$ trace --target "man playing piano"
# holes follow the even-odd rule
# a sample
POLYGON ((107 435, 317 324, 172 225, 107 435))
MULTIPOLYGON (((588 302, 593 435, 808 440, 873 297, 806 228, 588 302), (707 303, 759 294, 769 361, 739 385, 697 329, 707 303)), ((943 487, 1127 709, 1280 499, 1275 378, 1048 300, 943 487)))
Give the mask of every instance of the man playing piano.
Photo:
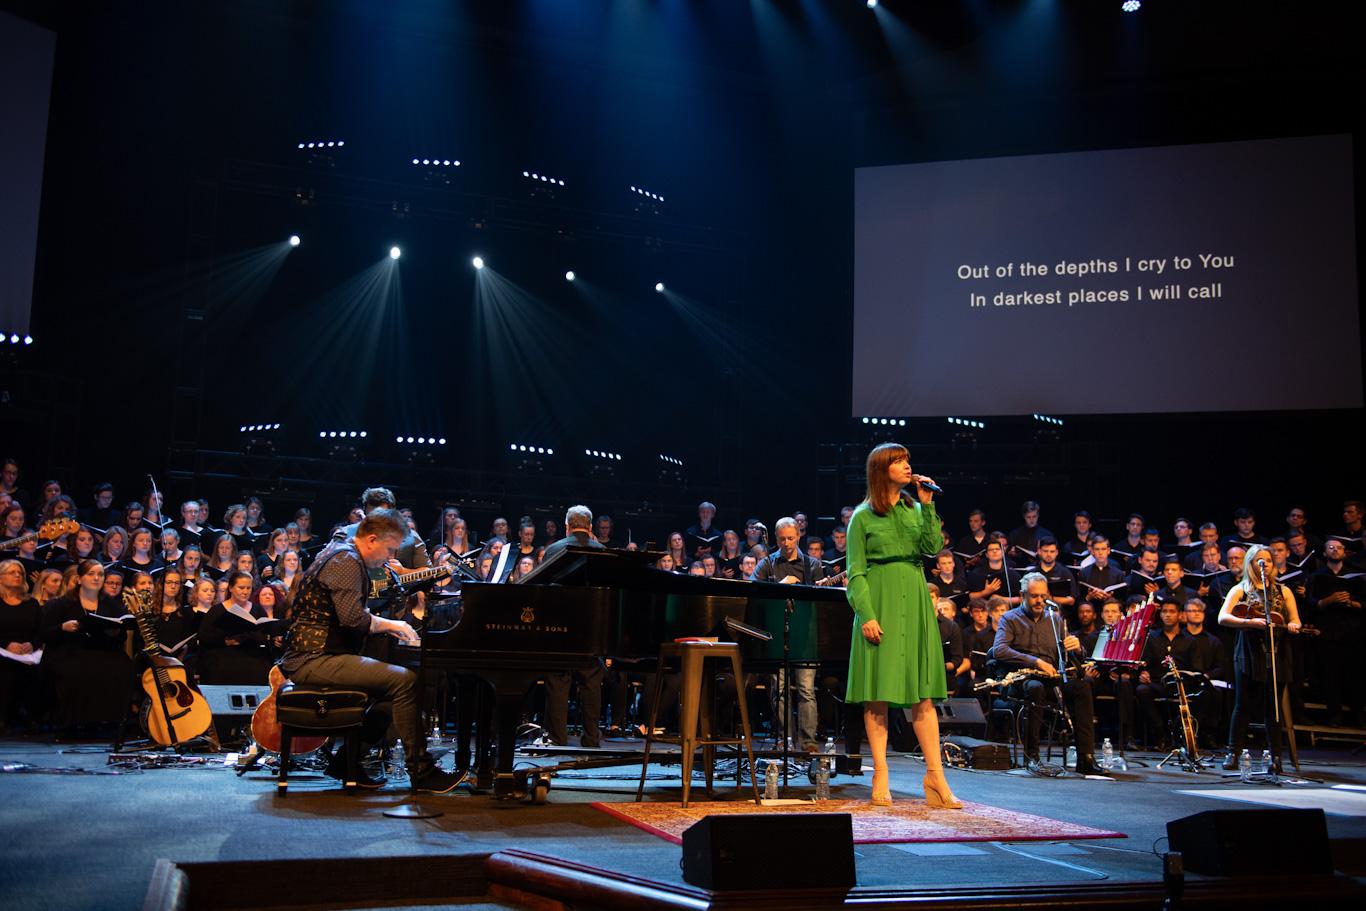
POLYGON ((1067 682, 1061 684, 1058 663, 1067 661, 1067 653, 1081 654, 1082 646, 1076 635, 1065 634, 1065 625, 1060 613, 1049 605, 1048 581, 1041 574, 1029 573, 1021 581, 1026 603, 1004 614, 990 654, 993 659, 1011 669, 1033 668, 1040 676, 1015 686, 1016 692, 1029 706, 1022 736, 1027 768, 1037 774, 1043 772, 1038 753, 1043 704, 1050 690, 1058 690, 1071 713, 1077 748, 1076 772, 1083 775, 1100 773, 1094 762, 1094 720, 1091 678, 1079 670, 1067 670, 1067 682))
MULTIPOLYGON (((409 624, 372 615, 365 607, 370 571, 393 559, 408 531, 404 518, 392 508, 377 508, 361 520, 350 539, 329 544, 308 569, 292 604, 293 619, 281 669, 295 683, 313 686, 351 687, 371 693, 378 700, 389 703, 393 723, 404 746, 411 789, 447 794, 465 779, 439 769, 428 754, 418 711, 417 675, 414 671, 357 654, 367 634, 384 633, 414 644, 418 637, 409 624)), ((370 733, 381 737, 389 721, 373 712, 375 722, 370 733)), ((362 777, 362 787, 380 787, 383 781, 362 777)))

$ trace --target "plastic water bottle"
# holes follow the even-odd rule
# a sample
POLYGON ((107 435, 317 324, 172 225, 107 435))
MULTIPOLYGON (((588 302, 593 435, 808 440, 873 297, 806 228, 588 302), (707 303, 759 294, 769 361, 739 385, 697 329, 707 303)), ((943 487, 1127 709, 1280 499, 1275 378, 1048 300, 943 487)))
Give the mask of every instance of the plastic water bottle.
POLYGON ((1271 755, 1269 750, 1264 750, 1262 754, 1260 764, 1262 773, 1267 774, 1272 772, 1273 763, 1271 755))
POLYGON ((769 761, 766 766, 763 799, 768 800, 775 800, 778 798, 779 776, 778 762, 774 761, 769 761))
POLYGON ((826 801, 830 799, 830 789, 829 785, 830 773, 830 769, 826 757, 821 756, 816 759, 818 763, 816 771, 816 792, 815 796, 817 801, 826 801))
POLYGON ((1252 773, 1252 760, 1248 749, 1244 748, 1241 753, 1239 759, 1239 770, 1241 781, 1249 781, 1252 773))
POLYGON ((1105 770, 1112 769, 1114 762, 1114 749, 1111 741, 1108 737, 1103 740, 1102 753, 1101 768, 1105 770))
POLYGON ((403 743, 399 739, 390 753, 390 768, 389 777, 394 778, 401 778, 406 776, 406 758, 403 743))

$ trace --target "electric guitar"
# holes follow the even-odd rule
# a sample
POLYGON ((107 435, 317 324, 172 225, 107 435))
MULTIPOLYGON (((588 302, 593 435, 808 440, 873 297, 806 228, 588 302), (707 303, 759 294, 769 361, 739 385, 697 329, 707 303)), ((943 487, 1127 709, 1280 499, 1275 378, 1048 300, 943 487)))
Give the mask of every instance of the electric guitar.
POLYGON ((75 520, 68 517, 60 517, 43 522, 37 531, 15 538, 0 542, 0 552, 11 550, 17 550, 27 543, 38 540, 51 541, 79 530, 80 524, 75 520))
POLYGON ((449 575, 458 574, 467 579, 477 580, 473 556, 462 558, 452 556, 445 562, 422 569, 401 573, 385 567, 385 577, 371 581, 368 597, 370 600, 389 599, 397 595, 405 593, 408 588, 426 581, 442 578, 449 575))
POLYGON ((150 592, 127 592, 124 601, 134 617, 143 640, 143 650, 149 666, 142 674, 141 683, 145 694, 140 715, 142 727, 155 742, 163 746, 174 746, 203 734, 212 723, 212 712, 204 696, 190 682, 182 662, 163 654, 156 634, 154 622, 159 609, 153 602, 150 592))

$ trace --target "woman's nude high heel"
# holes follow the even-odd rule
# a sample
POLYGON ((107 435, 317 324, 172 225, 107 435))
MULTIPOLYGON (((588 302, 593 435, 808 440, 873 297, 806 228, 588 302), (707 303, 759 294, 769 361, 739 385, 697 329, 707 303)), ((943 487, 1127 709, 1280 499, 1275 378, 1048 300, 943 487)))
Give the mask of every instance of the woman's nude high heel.
POLYGON ((963 804, 952 792, 943 776, 942 768, 929 770, 925 776, 922 783, 927 807, 942 809, 963 809, 963 804))
POLYGON ((889 769, 885 766, 874 768, 871 802, 872 806, 891 806, 893 802, 890 792, 889 781, 889 769))

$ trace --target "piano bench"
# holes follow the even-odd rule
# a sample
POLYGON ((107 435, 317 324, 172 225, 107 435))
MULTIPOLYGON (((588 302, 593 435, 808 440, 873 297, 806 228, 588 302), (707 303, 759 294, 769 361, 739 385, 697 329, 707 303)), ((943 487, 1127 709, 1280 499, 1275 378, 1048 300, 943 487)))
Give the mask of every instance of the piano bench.
MULTIPOLYGON (((707 792, 711 793, 716 746, 743 746, 748 757, 753 795, 756 805, 761 805, 752 742, 752 733, 746 700, 742 697, 737 700, 740 711, 742 730, 740 738, 722 738, 713 736, 712 717, 716 674, 706 672, 706 661, 711 660, 727 661, 737 682, 744 680, 739 644, 704 641, 683 641, 662 644, 660 648, 655 675, 651 717, 648 721, 637 801, 641 801, 653 742, 661 739, 654 734, 664 675, 668 662, 677 661, 681 666, 682 678, 681 691, 680 738, 682 769, 682 807, 686 808, 689 802, 694 755, 698 747, 702 749, 707 792)), ((741 787, 741 763, 737 762, 736 789, 741 787)))
POLYGON ((286 684, 278 691, 276 714, 281 727, 281 739, 276 795, 286 797, 288 788, 288 771, 293 737, 343 737, 345 741, 346 772, 342 787, 349 792, 356 790, 359 775, 360 735, 371 695, 361 690, 286 684))

